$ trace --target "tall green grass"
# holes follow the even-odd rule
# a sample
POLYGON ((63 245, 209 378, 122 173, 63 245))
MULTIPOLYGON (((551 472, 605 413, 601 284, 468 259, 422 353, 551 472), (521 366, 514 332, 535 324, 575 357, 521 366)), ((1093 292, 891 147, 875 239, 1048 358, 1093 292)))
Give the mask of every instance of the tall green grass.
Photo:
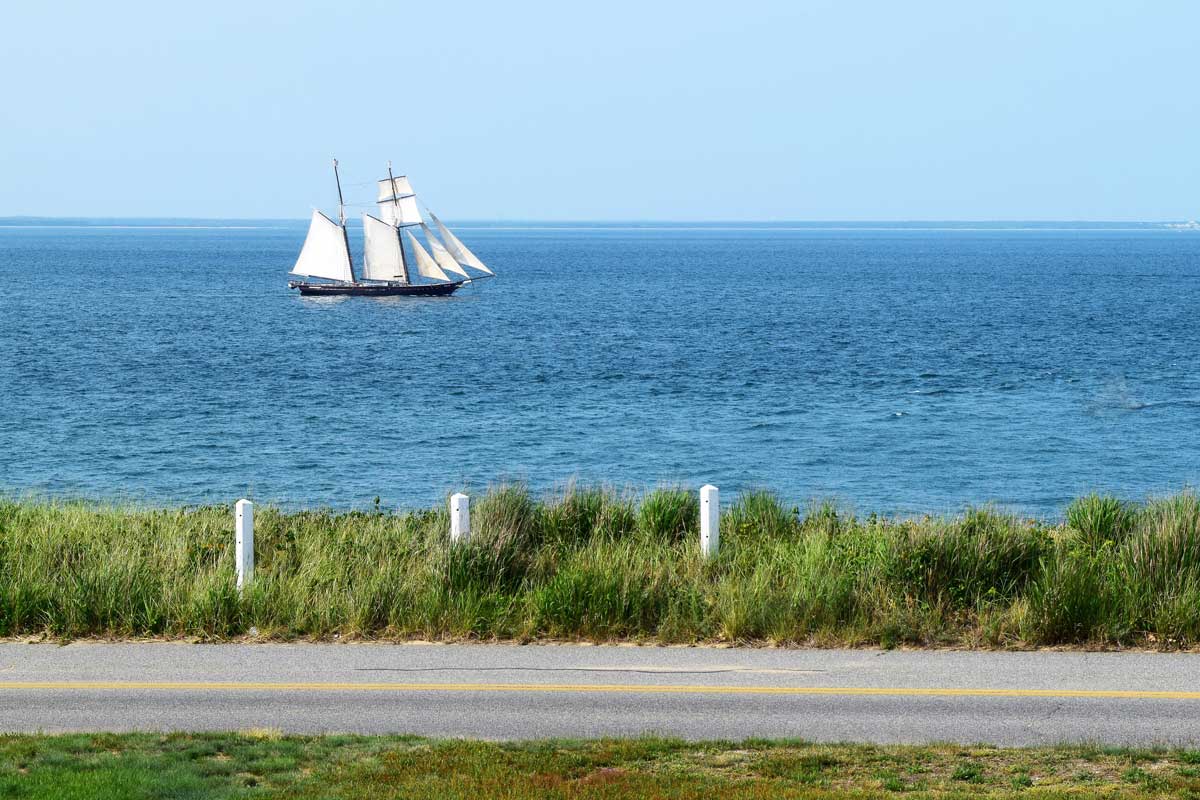
POLYGON ((980 507, 955 518, 891 519, 848 515, 827 504, 800 510, 768 492, 746 492, 724 508, 720 555, 705 562, 698 547, 696 494, 665 488, 639 495, 572 486, 554 495, 537 498, 520 486, 504 486, 474 499, 470 542, 451 547, 444 509, 400 513, 311 511, 288 513, 267 506, 256 510, 256 573, 241 595, 235 587, 231 508, 151 509, 62 502, 0 501, 0 636, 183 636, 217 640, 250 633, 272 638, 541 638, 686 642, 1005 646, 1072 645, 1188 647, 1200 644, 1200 500, 1191 491, 1137 505, 1101 495, 1081 498, 1066 509, 1063 523, 1045 524, 980 507))

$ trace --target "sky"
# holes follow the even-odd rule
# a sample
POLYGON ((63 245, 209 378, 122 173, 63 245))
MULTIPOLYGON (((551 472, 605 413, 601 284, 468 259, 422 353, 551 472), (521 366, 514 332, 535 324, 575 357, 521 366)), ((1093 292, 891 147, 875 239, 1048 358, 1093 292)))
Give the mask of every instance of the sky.
POLYGON ((337 204, 329 159, 340 159, 349 201, 364 201, 390 158, 434 211, 449 219, 546 220, 1176 220, 1200 218, 1200 4, 1192 2, 835 2, 771 0, 656 2, 337 2, 13 2, 6 4, 0 39, 0 216, 299 218, 337 204))

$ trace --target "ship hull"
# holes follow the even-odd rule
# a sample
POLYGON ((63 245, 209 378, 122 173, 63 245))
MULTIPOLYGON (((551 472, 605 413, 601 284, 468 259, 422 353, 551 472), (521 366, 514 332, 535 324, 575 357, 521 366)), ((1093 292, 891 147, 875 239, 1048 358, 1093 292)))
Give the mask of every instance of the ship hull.
POLYGON ((289 283, 289 288, 297 288, 303 296, 364 296, 371 297, 402 296, 425 297, 448 296, 452 294, 463 285, 464 281, 432 284, 331 284, 298 282, 294 281, 289 283))

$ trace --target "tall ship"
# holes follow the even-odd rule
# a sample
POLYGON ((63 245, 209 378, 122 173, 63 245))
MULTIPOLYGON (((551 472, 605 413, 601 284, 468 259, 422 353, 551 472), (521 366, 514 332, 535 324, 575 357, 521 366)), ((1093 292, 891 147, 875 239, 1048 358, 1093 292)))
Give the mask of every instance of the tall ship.
POLYGON ((464 285, 495 275, 430 210, 425 209, 437 232, 430 228, 421 215, 416 196, 406 176, 395 176, 388 162, 388 177, 377 182, 377 204, 379 216, 363 213, 364 256, 361 271, 357 273, 350 251, 344 202, 337 159, 333 165, 338 195, 339 213, 337 222, 315 209, 301 252, 290 274, 301 276, 301 280, 290 280, 288 286, 304 295, 417 296, 448 296, 464 285), (412 232, 418 227, 428 249, 412 232))

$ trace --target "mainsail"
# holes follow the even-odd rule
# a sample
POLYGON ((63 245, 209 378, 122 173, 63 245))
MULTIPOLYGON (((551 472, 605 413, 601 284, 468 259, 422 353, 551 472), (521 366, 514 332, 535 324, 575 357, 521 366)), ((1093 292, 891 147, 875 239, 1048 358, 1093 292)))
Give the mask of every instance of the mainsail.
POLYGON ((438 264, 426 251, 410 231, 405 231, 416 257, 418 271, 422 276, 442 281, 450 281, 449 276, 440 268, 438 264))
POLYGON ((442 269, 469 278, 470 274, 458 264, 452 255, 426 224, 422 222, 420 226, 430 247, 434 259, 442 269))
POLYGON ((363 279, 405 283, 403 255, 400 241, 395 227, 371 215, 363 213, 364 239, 364 264, 363 279))
POLYGON ((437 227, 448 250, 459 263, 482 271, 490 275, 494 275, 493 271, 484 265, 430 210, 429 215, 437 227))
POLYGON ((307 236, 297 261, 291 272, 292 274, 350 282, 354 280, 344 229, 338 224, 319 211, 314 210, 307 236))

